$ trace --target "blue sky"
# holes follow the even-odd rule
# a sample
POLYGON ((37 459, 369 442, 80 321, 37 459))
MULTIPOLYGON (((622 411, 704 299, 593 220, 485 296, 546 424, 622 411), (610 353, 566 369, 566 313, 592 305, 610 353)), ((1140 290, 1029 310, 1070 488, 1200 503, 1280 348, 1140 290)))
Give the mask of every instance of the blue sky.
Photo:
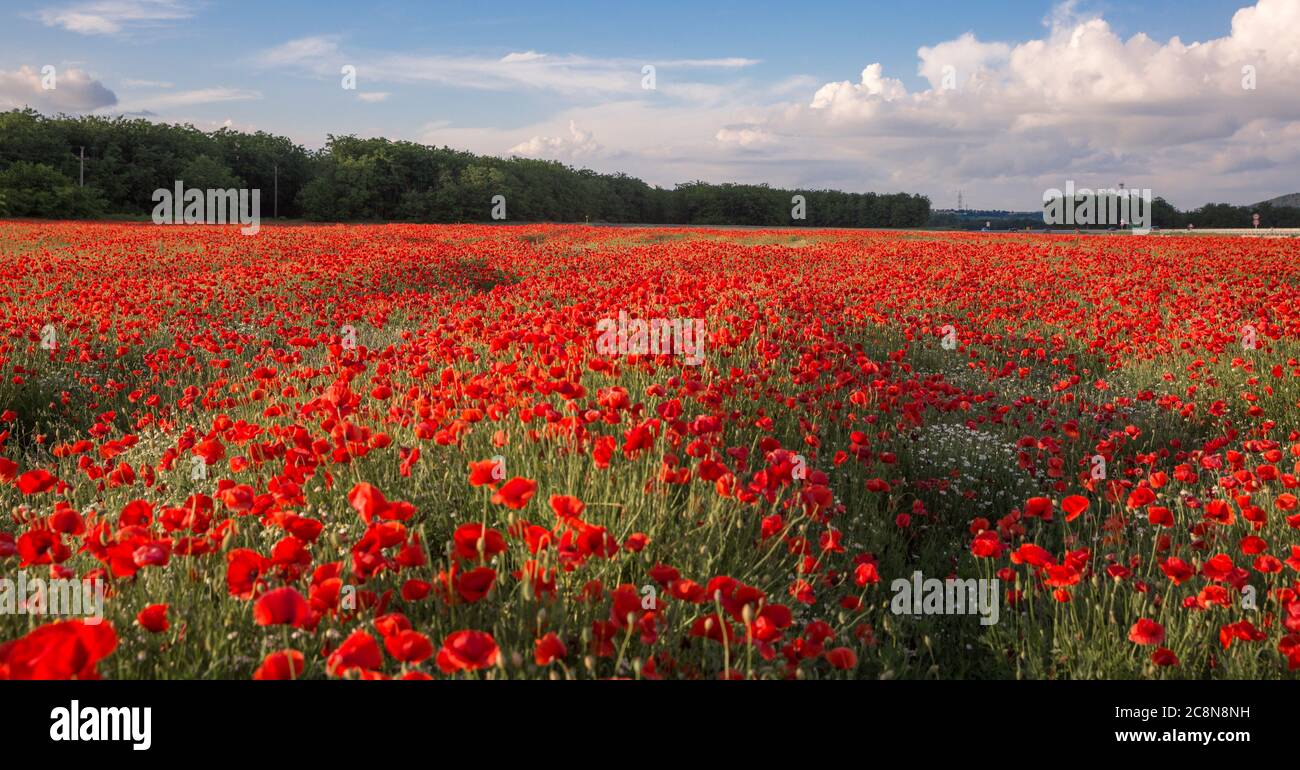
POLYGON ((623 170, 662 185, 696 179, 926 193, 942 208, 963 188, 969 205, 1032 209, 1045 189, 1073 178, 1081 187, 1127 180, 1185 206, 1218 200, 1246 203, 1294 190, 1300 141, 1294 97, 1300 70, 1300 0, 1153 0, 1129 2, 785 2, 365 2, 261 3, 184 0, 5 0, 0 19, 0 109, 26 103, 43 110, 140 115, 159 120, 272 131, 317 148, 329 133, 390 136, 495 154, 549 157, 606 171, 623 170), (56 65, 61 78, 55 93, 32 86, 44 64, 56 65), (356 89, 341 87, 340 66, 356 66, 356 89), (1243 89, 1241 66, 1254 66, 1259 84, 1243 89), (655 65, 655 89, 645 89, 641 67, 655 65), (940 83, 949 66, 955 81, 940 83))

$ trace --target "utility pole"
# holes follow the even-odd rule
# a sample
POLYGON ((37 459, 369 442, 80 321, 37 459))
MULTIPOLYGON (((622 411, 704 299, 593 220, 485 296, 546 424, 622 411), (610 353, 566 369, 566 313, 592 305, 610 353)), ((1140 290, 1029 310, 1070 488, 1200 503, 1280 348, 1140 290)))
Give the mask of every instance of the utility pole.
POLYGON ((84 146, 80 146, 80 156, 79 179, 79 186, 84 187, 84 146))

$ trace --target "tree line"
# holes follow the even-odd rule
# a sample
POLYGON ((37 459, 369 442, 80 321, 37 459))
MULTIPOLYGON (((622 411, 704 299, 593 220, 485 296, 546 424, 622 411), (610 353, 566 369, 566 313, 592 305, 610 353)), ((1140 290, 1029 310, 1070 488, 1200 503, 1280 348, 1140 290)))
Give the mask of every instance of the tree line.
POLYGON ((186 188, 209 189, 247 188, 261 190, 261 215, 324 221, 488 222, 494 196, 504 196, 507 220, 665 224, 839 227, 920 227, 930 219, 930 199, 912 194, 851 193, 829 190, 788 190, 759 185, 689 182, 665 189, 624 174, 604 174, 547 160, 493 157, 410 142, 331 135, 323 149, 312 152, 284 137, 263 132, 249 133, 224 128, 207 133, 189 125, 160 124, 136 117, 46 116, 30 109, 0 112, 0 216, 90 218, 111 215, 146 216, 154 209, 153 192, 182 180, 186 188))
MULTIPOLYGON (((1259 228, 1300 228, 1300 208, 1264 203, 1252 206, 1239 206, 1222 203, 1210 203, 1196 209, 1181 211, 1162 198, 1156 197, 1151 202, 1151 226, 1161 229, 1216 228, 1253 228, 1253 215, 1259 214, 1259 228)), ((1046 225, 1040 212, 1011 212, 1003 211, 939 210, 931 213, 928 226, 934 228, 966 230, 983 230, 986 226, 995 230, 1039 230, 1043 229, 1074 230, 1104 230, 1113 228, 1108 224, 1081 225, 1077 224, 1046 225)))
POLYGON ((1251 206, 1239 206, 1223 203, 1209 203, 1195 210, 1180 211, 1160 197, 1152 201, 1152 216, 1154 225, 1163 229, 1185 229, 1190 225, 1196 228, 1251 228, 1253 224, 1253 215, 1258 213, 1260 220, 1259 227, 1300 228, 1300 208, 1285 206, 1275 206, 1267 203, 1251 206))

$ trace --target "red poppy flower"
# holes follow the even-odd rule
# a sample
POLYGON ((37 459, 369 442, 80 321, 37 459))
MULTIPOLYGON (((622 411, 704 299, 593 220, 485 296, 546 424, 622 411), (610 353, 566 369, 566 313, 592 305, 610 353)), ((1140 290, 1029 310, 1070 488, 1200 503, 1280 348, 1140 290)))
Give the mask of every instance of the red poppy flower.
POLYGON ((1013 564, 1027 564, 1036 568, 1042 568, 1056 565, 1056 560, 1049 551, 1033 543, 1024 543, 1015 551, 1010 554, 1010 559, 1013 564))
POLYGON ((483 599, 490 591, 496 578, 496 571, 487 567, 479 567, 456 575, 456 587, 458 595, 466 602, 473 603, 483 599))
POLYGON ((860 587, 878 584, 881 580, 876 563, 867 562, 858 565, 854 571, 854 583, 860 587))
POLYGON ((478 560, 480 556, 480 546, 482 549, 482 559, 487 560, 506 549, 506 542, 501 533, 495 529, 487 528, 478 523, 469 523, 459 526, 455 531, 453 537, 457 555, 462 559, 469 560, 478 560))
POLYGON ((1088 509, 1089 503, 1088 498, 1078 495, 1072 495, 1062 499, 1061 506, 1067 522, 1072 522, 1088 509))
POLYGON ((17 487, 25 495, 30 495, 42 493, 54 488, 59 480, 43 469, 34 469, 23 474, 18 478, 17 487))
POLYGON ((168 604, 154 604, 146 607, 137 614, 137 621, 142 627, 153 633, 159 633, 167 631, 170 627, 167 615, 168 609, 168 604))
POLYGON ((1059 565, 1048 565, 1044 570, 1044 582, 1047 586, 1055 588, 1065 588, 1079 583, 1082 576, 1078 569, 1068 563, 1059 565))
POLYGON ((487 485, 494 486, 500 480, 499 476, 505 475, 500 472, 501 467, 497 460, 490 459, 481 461, 472 462, 468 464, 470 470, 469 483, 475 487, 487 485))
POLYGON ((302 653, 295 650, 284 650, 271 653, 266 656, 253 675, 253 680, 289 680, 298 678, 302 673, 305 667, 305 661, 302 653))
POLYGON ((585 504, 576 497, 567 495, 552 495, 549 501, 550 505, 558 520, 562 523, 574 519, 580 519, 585 509, 585 504))
POLYGON ((1152 503, 1156 498, 1155 494, 1151 488, 1144 486, 1139 486, 1130 493, 1127 500, 1127 507, 1131 509, 1138 508, 1152 503))
POLYGON ((843 670, 850 670, 856 668, 858 661, 856 653, 848 647, 838 647, 826 652, 825 657, 832 667, 843 670))
POLYGON ((1211 580, 1220 581, 1226 580, 1233 572, 1235 567, 1230 556, 1226 554, 1220 553, 1206 561, 1202 568, 1202 574, 1211 579, 1211 580))
POLYGON ((1180 585, 1185 581, 1193 576, 1195 572, 1191 565, 1177 557, 1170 557, 1160 564, 1162 571, 1172 580, 1175 585, 1180 585))
POLYGON ((999 558, 1004 550, 997 532, 993 530, 986 530, 981 532, 973 539, 970 550, 974 556, 982 558, 999 558))
POLYGON ((433 655, 433 647, 431 641, 423 634, 413 630, 403 630, 385 638, 385 647, 390 655, 397 660, 411 664, 418 664, 433 655))
POLYGON ((406 521, 415 514, 415 507, 407 502, 389 502, 380 490, 368 483, 362 482, 356 484, 348 496, 349 503, 368 525, 374 519, 406 521))
POLYGON ((16 641, 0 646, 0 680, 98 679, 97 663, 113 652, 117 645, 117 636, 110 622, 91 623, 78 619, 47 624, 39 627, 16 641))
POLYGON ((58 534, 50 530, 45 529, 29 530, 18 537, 16 549, 21 558, 20 568, 32 565, 59 563, 66 561, 71 555, 70 549, 63 544, 58 534))
POLYGON ((401 595, 404 600, 408 602, 417 602, 427 597, 433 587, 429 582, 415 579, 411 579, 404 582, 401 589, 401 595))
POLYGON ((1163 527, 1173 527, 1175 523, 1174 517, 1172 511, 1166 507, 1153 505, 1148 508, 1148 520, 1150 524, 1163 527))
POLYGON ((1180 661, 1174 652, 1167 648, 1159 647, 1152 653, 1151 660, 1155 665, 1164 667, 1169 666, 1176 666, 1180 665, 1180 661))
POLYGON ((327 670, 331 675, 340 676, 352 670, 378 670, 383 665, 383 654, 373 637, 365 631, 357 630, 347 637, 340 646, 329 655, 327 661, 327 670))
POLYGON ((232 549, 226 554, 227 564, 227 584, 228 590, 231 595, 241 599, 250 599, 256 589, 260 577, 267 565, 267 560, 251 549, 232 549))
POLYGON ((311 609, 306 599, 293 587, 283 587, 263 593, 255 602, 253 613, 254 622, 258 625, 284 625, 303 626, 311 621, 311 609))
POLYGON ((1024 511, 1024 515, 1029 518, 1040 518, 1047 521, 1051 521, 1053 517, 1053 510, 1054 508, 1052 500, 1046 497, 1032 497, 1027 500, 1024 511))
POLYGON ((555 661, 564 659, 567 655, 567 648, 557 635, 553 632, 549 632, 535 641, 535 660, 538 666, 547 665, 555 661))
POLYGON ((535 494, 537 487, 536 482, 520 477, 514 477, 505 482, 499 490, 493 494, 491 499, 494 504, 502 504, 511 509, 516 510, 524 508, 535 494))
POLYGON ((1131 628, 1128 635, 1129 640, 1140 645, 1157 645, 1164 641, 1165 635, 1165 630, 1163 626, 1155 621, 1145 618, 1140 618, 1131 628))
POLYGON ((453 633, 446 638, 438 652, 436 660, 438 666, 443 673, 453 673, 457 671, 473 671, 492 667, 498 662, 500 654, 497 644, 491 635, 485 632, 473 630, 461 630, 453 633))

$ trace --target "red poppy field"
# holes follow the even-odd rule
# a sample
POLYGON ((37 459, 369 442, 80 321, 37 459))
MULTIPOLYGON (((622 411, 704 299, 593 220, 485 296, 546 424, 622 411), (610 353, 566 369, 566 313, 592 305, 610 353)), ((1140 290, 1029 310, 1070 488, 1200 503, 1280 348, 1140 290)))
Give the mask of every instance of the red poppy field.
POLYGON ((1295 678, 1300 662, 1300 241, 1284 239, 519 226, 265 226, 254 238, 225 227, 0 222, 0 577, 86 580, 104 593, 103 620, 8 610, 0 615, 0 678, 224 679, 325 678, 1023 678, 1295 678), (915 574, 999 582, 996 623, 971 614, 895 612, 893 584, 915 574), (665 346, 645 352, 602 348, 602 319, 703 319, 701 361, 665 346))

